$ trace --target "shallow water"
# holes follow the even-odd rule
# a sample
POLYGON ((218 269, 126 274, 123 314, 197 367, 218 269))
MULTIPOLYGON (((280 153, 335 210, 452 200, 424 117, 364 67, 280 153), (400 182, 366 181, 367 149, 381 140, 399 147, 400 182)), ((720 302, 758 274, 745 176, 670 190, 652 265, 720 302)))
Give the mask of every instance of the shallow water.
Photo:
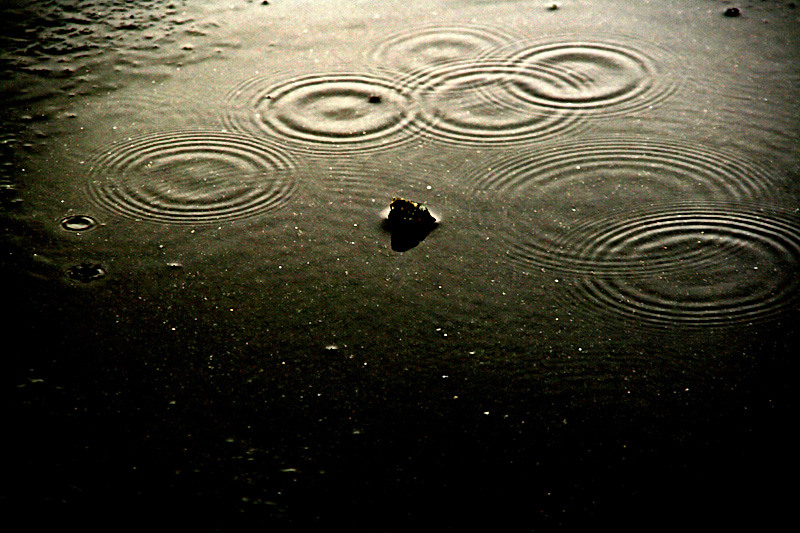
POLYGON ((339 525, 370 531, 481 524, 535 531, 605 525, 628 529, 697 523, 766 525, 784 514, 788 498, 778 480, 796 469, 787 434, 796 408, 792 389, 800 298, 800 155, 798 116, 800 10, 784 0, 741 3, 741 17, 722 16, 733 3, 706 0, 554 2, 517 1, 403 2, 147 0, 52 1, 3 7, 2 243, 2 274, 14 313, 4 321, 14 416, 8 431, 22 474, 11 477, 3 500, 26 512, 46 512, 54 522, 87 516, 146 523, 156 520, 223 530, 248 525, 292 530, 339 525), (425 203, 440 222, 433 232, 408 242, 382 224, 395 195, 425 203))

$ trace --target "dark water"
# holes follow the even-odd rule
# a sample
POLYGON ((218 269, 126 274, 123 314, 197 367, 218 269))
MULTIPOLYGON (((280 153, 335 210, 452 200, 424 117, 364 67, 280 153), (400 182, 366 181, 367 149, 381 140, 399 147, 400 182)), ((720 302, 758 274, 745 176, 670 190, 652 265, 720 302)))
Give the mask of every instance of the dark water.
POLYGON ((48 1, 4 3, 2 27, 3 108, 0 135, 3 287, 9 313, 3 321, 10 417, 3 503, 27 519, 99 529, 162 524, 212 530, 316 530, 338 525, 361 531, 460 529, 467 525, 517 531, 583 530, 600 525, 625 530, 742 524, 766 528, 788 514, 791 497, 783 485, 798 472, 789 434, 797 414, 794 389, 800 286, 799 8, 785 1, 555 2, 516 1, 402 2, 147 0, 48 1), (425 203, 440 224, 411 242, 390 233, 382 221, 395 195, 425 203), (722 16, 735 5, 741 16, 722 16))

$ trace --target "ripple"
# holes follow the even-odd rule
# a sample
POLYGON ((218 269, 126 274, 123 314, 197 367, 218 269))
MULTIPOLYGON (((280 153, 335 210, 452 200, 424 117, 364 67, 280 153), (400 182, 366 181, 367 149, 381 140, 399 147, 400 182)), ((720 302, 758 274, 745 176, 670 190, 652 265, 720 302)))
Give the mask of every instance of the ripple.
POLYGON ((88 122, 97 121, 112 121, 122 124, 134 126, 140 125, 144 128, 156 123, 163 123, 168 120, 181 125, 183 129, 203 130, 204 125, 213 124, 218 121, 217 116, 203 106, 193 105, 198 100, 197 96, 183 90, 166 92, 163 85, 138 87, 137 86, 110 93, 101 94, 94 98, 88 98, 78 107, 73 108, 75 115, 88 122))
POLYGON ((498 241, 510 260, 518 266, 576 273, 607 272, 610 266, 606 259, 600 259, 584 246, 597 235, 611 235, 626 220, 632 210, 649 208, 655 205, 678 205, 690 200, 694 202, 755 202, 776 206, 785 204, 777 176, 768 165, 737 152, 713 149, 706 146, 675 141, 623 138, 611 139, 587 138, 571 143, 549 144, 538 150, 516 151, 488 158, 465 173, 465 178, 479 190, 501 192, 506 210, 497 230, 498 241))
POLYGON ((310 167, 317 184, 321 186, 320 200, 335 206, 336 212, 355 210, 364 213, 377 213, 387 208, 393 197, 426 198, 438 194, 447 187, 446 182, 450 169, 446 167, 446 163, 438 163, 428 158, 410 159, 405 153, 399 157, 373 157, 367 158, 349 157, 338 160, 322 160, 310 167))
POLYGON ((259 215, 283 206, 294 192, 295 184, 293 173, 294 161, 282 147, 248 135, 220 132, 179 131, 146 135, 113 144, 90 160, 89 196, 98 206, 133 219, 173 224, 202 224, 241 219, 259 215))
POLYGON ((625 38, 623 43, 605 36, 589 39, 582 36, 578 38, 561 38, 557 41, 540 43, 509 54, 509 61, 514 65, 533 68, 539 75, 526 78, 511 79, 504 85, 506 90, 517 99, 548 108, 578 110, 589 110, 606 115, 623 114, 654 107, 674 93, 677 87, 677 77, 670 72, 669 64, 673 61, 667 52, 635 38, 625 38))
POLYGON ((297 149, 317 155, 341 156, 341 151, 370 151, 394 148, 413 139, 419 133, 417 105, 405 87, 402 77, 360 72, 333 72, 294 77, 276 82, 268 77, 251 78, 235 87, 227 96, 230 106, 224 122, 230 129, 263 135, 276 136, 293 144, 297 149))
POLYGON ((537 71, 525 65, 516 65, 490 59, 482 59, 475 61, 459 62, 426 72, 417 73, 415 93, 421 104, 427 134, 441 141, 452 144, 471 145, 528 143, 532 141, 540 141, 568 131, 574 131, 579 125, 576 115, 569 110, 542 106, 528 99, 517 98, 516 94, 507 90, 508 84, 518 83, 523 84, 540 75, 537 71))
POLYGON ((629 206, 631 202, 659 202, 671 199, 682 201, 688 196, 697 200, 766 199, 776 202, 781 198, 776 176, 769 166, 736 151, 716 149, 707 145, 671 140, 618 136, 614 137, 583 137, 567 142, 553 143, 537 149, 504 153, 501 157, 489 158, 480 166, 474 168, 466 177, 480 190, 493 190, 516 194, 529 192, 538 197, 548 196, 564 199, 571 203, 615 202, 629 206))
POLYGON ((635 215, 608 234, 598 236, 592 248, 595 260, 617 265, 604 274, 583 277, 576 287, 577 300, 600 314, 613 313, 643 325, 724 326, 755 323, 777 317, 783 312, 796 307, 800 299, 800 220, 795 212, 749 209, 733 206, 692 206, 671 211, 665 210, 635 215))
POLYGON ((388 65, 395 68, 411 71, 441 66, 453 62, 479 57, 510 43, 514 39, 508 34, 496 28, 473 25, 436 25, 424 27, 417 27, 394 34, 383 40, 373 52, 373 59, 376 63, 388 65))

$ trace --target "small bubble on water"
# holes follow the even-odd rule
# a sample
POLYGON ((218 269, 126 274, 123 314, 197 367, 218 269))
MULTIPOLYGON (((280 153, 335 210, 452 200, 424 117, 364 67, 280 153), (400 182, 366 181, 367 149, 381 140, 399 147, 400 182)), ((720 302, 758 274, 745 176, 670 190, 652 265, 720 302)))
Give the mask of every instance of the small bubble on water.
POLYGON ((63 229, 76 232, 85 231, 89 230, 95 227, 97 223, 93 218, 87 215, 71 215, 61 219, 61 225, 63 229))
POLYGON ((100 264, 94 263, 82 263, 67 269, 67 274, 71 279, 82 282, 88 282, 102 278, 106 275, 106 271, 100 264))

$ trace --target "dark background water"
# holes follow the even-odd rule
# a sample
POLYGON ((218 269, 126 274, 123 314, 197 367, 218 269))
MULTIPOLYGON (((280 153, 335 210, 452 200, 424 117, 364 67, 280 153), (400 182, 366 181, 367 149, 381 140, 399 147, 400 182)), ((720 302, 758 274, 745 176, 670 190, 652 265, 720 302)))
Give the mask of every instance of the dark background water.
POLYGON ((800 266, 798 115, 798 12, 791 1, 556 2, 423 2, 177 1, 4 3, 2 29, 2 242, 4 390, 9 393, 2 505, 31 526, 77 524, 87 529, 189 525, 204 530, 314 530, 339 525, 364 532, 490 526, 504 530, 578 530, 601 525, 630 530, 745 524, 767 529, 791 513, 792 493, 785 488, 798 471, 793 437, 800 266), (441 224, 413 247, 402 247, 381 221, 394 195, 427 203, 441 224), (742 16, 722 16, 733 5, 742 16))

